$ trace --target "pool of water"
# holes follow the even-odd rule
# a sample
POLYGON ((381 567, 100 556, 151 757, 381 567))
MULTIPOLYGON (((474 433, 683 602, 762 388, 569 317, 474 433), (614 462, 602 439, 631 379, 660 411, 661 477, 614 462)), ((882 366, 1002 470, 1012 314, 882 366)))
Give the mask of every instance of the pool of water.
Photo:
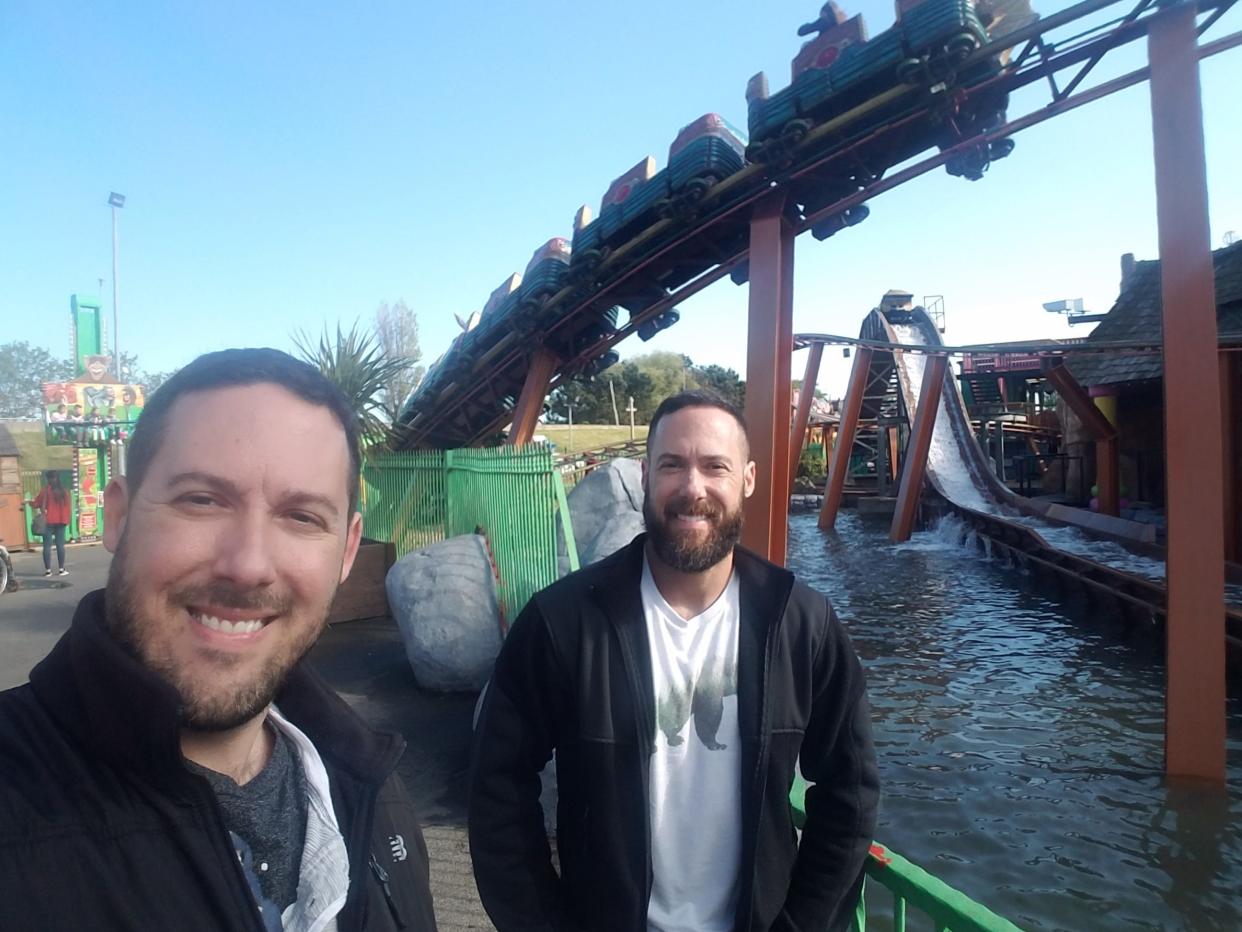
POLYGON ((958 546, 956 533, 922 532, 902 546, 888 542, 888 521, 871 523, 845 511, 830 534, 817 529, 813 513, 790 517, 789 564, 800 576, 830 596, 849 629, 867 669, 884 794, 877 838, 1026 929, 1242 929, 1242 700, 1234 683, 1229 700, 1229 784, 1225 793, 1169 787, 1162 778, 1164 677, 1158 631, 1136 629, 1084 602, 1050 600, 1035 579, 958 546))

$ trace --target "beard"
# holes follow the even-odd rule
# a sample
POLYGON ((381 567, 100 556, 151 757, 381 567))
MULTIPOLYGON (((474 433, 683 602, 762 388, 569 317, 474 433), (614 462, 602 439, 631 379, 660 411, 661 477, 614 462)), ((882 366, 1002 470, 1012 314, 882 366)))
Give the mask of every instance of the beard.
MULTIPOLYGON (((160 639, 167 625, 159 618, 144 616, 130 575, 122 539, 110 567, 105 594, 105 623, 111 636, 128 654, 175 689, 181 702, 181 726, 194 731, 217 732, 235 729, 263 713, 283 686, 291 670, 312 647, 324 627, 323 623, 305 626, 305 633, 275 650, 259 670, 243 683, 231 683, 228 673, 248 658, 229 652, 204 650, 204 661, 191 665, 178 661, 170 645, 160 639)), ((283 616, 272 624, 285 623, 291 600, 266 591, 248 591, 220 581, 207 584, 184 586, 172 592, 168 601, 173 606, 204 604, 283 616)))
POLYGON ((683 498, 670 499, 664 509, 664 513, 657 513, 649 493, 644 496, 643 515, 649 540, 657 557, 672 569, 685 573, 700 573, 714 566, 729 555, 740 540, 743 523, 742 499, 731 509, 725 509, 705 501, 693 503, 683 498), (698 515, 708 517, 708 534, 700 543, 692 532, 679 532, 671 529, 667 513, 698 515))

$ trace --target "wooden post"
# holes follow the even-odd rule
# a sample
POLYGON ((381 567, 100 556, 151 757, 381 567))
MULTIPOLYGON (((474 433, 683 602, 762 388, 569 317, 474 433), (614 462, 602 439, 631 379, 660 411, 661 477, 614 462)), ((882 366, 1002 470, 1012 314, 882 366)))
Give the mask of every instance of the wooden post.
POLYGON ((911 535, 921 493, 928 455, 939 408, 948 359, 942 355, 928 356, 925 364, 917 408, 905 457, 890 535, 893 542, 905 542, 911 535))
POLYGON ((505 444, 511 446, 522 446, 529 443, 534 433, 545 402, 550 381, 560 363, 559 357, 546 347, 540 347, 532 354, 528 367, 524 384, 515 407, 513 422, 505 444))
POLYGON ((1242 501, 1242 353, 1221 351, 1219 355, 1220 365, 1224 478, 1225 559, 1232 562, 1242 562, 1242 501))
POLYGON ((790 453, 790 488, 792 488, 802 453, 823 350, 823 343, 811 343, 801 388, 791 436, 790 453))
POLYGON ((860 414, 869 376, 873 350, 868 347, 856 347, 853 364, 831 458, 824 498, 818 522, 820 528, 826 530, 833 528, 842 498, 860 414))
POLYGON ((774 193, 758 204, 750 222, 748 345, 745 415, 750 434, 752 460, 756 463, 755 493, 746 501, 743 544, 776 564, 784 564, 786 553, 789 495, 790 412, 794 251, 796 232, 786 217, 784 193, 774 193))
POLYGON ((1194 3, 1169 7, 1152 20, 1148 41, 1163 323, 1167 532, 1167 650, 1166 775, 1225 782, 1225 685, 1222 446, 1217 314, 1209 228, 1208 199, 1194 3))
POLYGON ((1119 515, 1119 464, 1117 432, 1115 427, 1066 368, 1060 359, 1045 361, 1044 374, 1059 395, 1074 412, 1095 440, 1096 452, 1096 477, 1098 506, 1100 513, 1115 516, 1119 515))

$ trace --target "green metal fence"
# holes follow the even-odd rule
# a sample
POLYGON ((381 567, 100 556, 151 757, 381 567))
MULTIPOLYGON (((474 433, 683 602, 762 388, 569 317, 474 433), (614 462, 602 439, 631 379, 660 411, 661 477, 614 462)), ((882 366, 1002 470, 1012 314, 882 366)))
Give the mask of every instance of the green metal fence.
POLYGON ((364 520, 363 532, 368 538, 395 543, 398 556, 445 538, 445 454, 441 451, 399 452, 366 459, 363 463, 360 505, 364 520))
POLYGON ((565 538, 570 569, 578 569, 577 553, 565 500, 564 484, 549 449, 539 444, 519 448, 474 449, 388 454, 370 459, 363 465, 361 503, 366 537, 395 543, 399 556, 447 537, 480 532, 487 540, 495 563, 501 612, 506 621, 512 620, 534 593, 558 578, 558 527, 565 538))
MULTIPOLYGON (((880 885, 892 896, 891 928, 896 932, 906 932, 908 907, 928 918, 936 932, 1021 932, 1020 928, 879 843, 873 843, 866 864, 867 886, 880 885)), ((795 824, 801 828, 805 820, 805 794, 809 784, 798 776, 790 795, 795 824)), ((850 932, 864 932, 867 926, 866 893, 853 918, 850 932)))
POLYGON ((553 462, 551 451, 543 445, 529 445, 521 448, 469 449, 446 451, 447 500, 446 527, 449 536, 480 532, 486 537, 495 559, 499 581, 498 594, 504 619, 511 621, 535 592, 558 578, 557 525, 565 534, 571 569, 577 569, 577 555, 567 511, 563 481, 553 462))

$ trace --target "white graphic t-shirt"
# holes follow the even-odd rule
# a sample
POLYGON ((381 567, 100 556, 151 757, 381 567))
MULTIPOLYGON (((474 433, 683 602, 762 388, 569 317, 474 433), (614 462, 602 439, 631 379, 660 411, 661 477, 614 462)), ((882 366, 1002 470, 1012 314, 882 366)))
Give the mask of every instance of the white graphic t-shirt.
POLYGON ((741 850, 741 747, 737 708, 737 662, 739 619, 738 579, 734 574, 721 596, 705 611, 691 619, 682 619, 660 594, 645 560, 641 588, 652 666, 656 724, 655 744, 650 767, 650 819, 654 880, 648 912, 649 932, 709 932, 733 928, 741 850))

